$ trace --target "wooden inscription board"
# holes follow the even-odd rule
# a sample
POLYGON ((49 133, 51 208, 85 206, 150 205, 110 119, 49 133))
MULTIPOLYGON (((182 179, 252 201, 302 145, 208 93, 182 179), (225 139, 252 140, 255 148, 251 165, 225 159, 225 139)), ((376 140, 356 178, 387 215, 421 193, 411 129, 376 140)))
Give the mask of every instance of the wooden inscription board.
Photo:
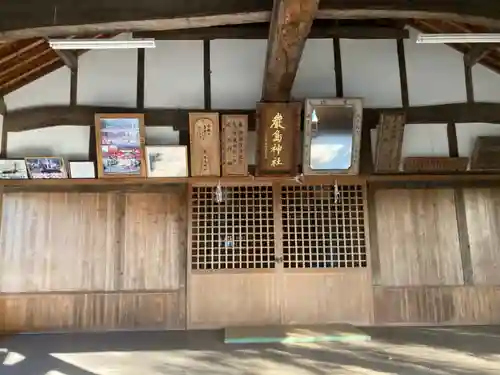
POLYGON ((487 171, 500 170, 500 137, 490 136, 492 137, 483 136, 477 137, 471 157, 470 169, 476 171, 487 171))
POLYGON ((190 154, 191 176, 220 176, 220 149, 219 126, 219 113, 189 113, 190 154))
POLYGON ((222 160, 222 176, 246 176, 248 173, 247 146, 248 126, 248 115, 223 115, 221 123, 222 134, 221 138, 222 160))
POLYGON ((405 115, 402 113, 382 113, 380 116, 380 122, 377 128, 378 129, 376 149, 374 168, 376 173, 393 173, 398 171, 401 157, 401 153, 404 130, 405 122, 405 115))
POLYGON ((409 157, 404 159, 403 166, 404 172, 412 173, 427 172, 451 172, 466 171, 468 163, 468 158, 460 157, 453 158, 451 157, 409 157))
POLYGON ((257 103, 256 119, 257 133, 257 175, 296 175, 299 162, 299 154, 300 126, 302 103, 257 103))

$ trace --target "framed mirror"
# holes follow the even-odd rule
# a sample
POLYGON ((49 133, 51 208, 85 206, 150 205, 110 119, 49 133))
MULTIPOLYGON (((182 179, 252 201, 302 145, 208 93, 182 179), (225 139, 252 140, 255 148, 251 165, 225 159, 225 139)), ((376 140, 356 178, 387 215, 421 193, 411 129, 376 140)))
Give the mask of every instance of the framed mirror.
POLYGON ((331 174, 348 174, 355 175, 359 173, 359 160, 361 140, 362 112, 362 99, 344 99, 307 99, 305 105, 303 155, 303 174, 308 175, 331 174))

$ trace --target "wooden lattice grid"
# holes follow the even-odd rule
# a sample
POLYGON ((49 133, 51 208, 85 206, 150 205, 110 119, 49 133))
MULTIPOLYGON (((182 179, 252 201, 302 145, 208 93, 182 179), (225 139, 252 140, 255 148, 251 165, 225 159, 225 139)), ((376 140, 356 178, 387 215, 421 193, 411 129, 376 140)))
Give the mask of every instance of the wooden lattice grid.
POLYGON ((240 187, 223 187, 222 203, 215 202, 215 187, 193 187, 192 196, 192 217, 191 270, 245 269, 266 269, 275 268, 275 247, 273 205, 272 199, 273 195, 271 186, 242 186, 240 187))
POLYGON ((365 234, 365 220, 363 206, 363 187, 358 185, 347 185, 338 187, 322 185, 323 186, 283 186, 281 194, 283 233, 283 267, 292 269, 301 268, 355 268, 367 266, 367 258, 365 234))

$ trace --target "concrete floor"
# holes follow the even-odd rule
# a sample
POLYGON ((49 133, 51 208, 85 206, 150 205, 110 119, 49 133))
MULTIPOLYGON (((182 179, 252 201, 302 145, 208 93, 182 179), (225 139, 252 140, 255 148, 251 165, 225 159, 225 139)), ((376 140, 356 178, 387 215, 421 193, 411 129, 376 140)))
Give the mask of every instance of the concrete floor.
POLYGON ((372 341, 352 344, 329 343, 325 344, 290 345, 223 345, 221 332, 161 332, 82 334, 22 335, 0 338, 0 375, 224 375, 318 375, 351 374, 362 375, 403 374, 413 375, 428 374, 456 374, 461 375, 500 374, 500 327, 482 327, 470 328, 456 327, 452 328, 371 328, 364 331, 372 335, 372 341))

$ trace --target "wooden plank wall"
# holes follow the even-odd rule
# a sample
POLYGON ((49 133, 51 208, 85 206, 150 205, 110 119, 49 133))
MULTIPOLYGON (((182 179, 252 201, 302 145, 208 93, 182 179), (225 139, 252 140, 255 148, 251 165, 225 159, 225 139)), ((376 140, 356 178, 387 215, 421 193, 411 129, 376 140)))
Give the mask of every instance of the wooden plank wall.
POLYGON ((186 209, 185 189, 173 187, 160 194, 126 193, 18 193, 4 194, 0 238, 0 331, 71 329, 75 330, 84 329, 185 328, 185 297, 186 209))
POLYGON ((374 194, 374 202, 376 225, 374 238, 376 242, 373 247, 378 254, 371 258, 379 262, 373 267, 374 277, 374 312, 375 324, 500 324, 500 277, 495 270, 500 261, 499 248, 500 234, 497 230, 500 219, 499 201, 500 189, 466 189, 464 193, 465 209, 467 220, 466 229, 470 243, 470 256, 464 257, 461 250, 459 231, 464 230, 457 219, 460 204, 453 189, 412 189, 408 190, 377 190, 374 194), (464 269, 470 266, 465 263, 466 258, 472 259, 473 285, 466 285, 464 269))

